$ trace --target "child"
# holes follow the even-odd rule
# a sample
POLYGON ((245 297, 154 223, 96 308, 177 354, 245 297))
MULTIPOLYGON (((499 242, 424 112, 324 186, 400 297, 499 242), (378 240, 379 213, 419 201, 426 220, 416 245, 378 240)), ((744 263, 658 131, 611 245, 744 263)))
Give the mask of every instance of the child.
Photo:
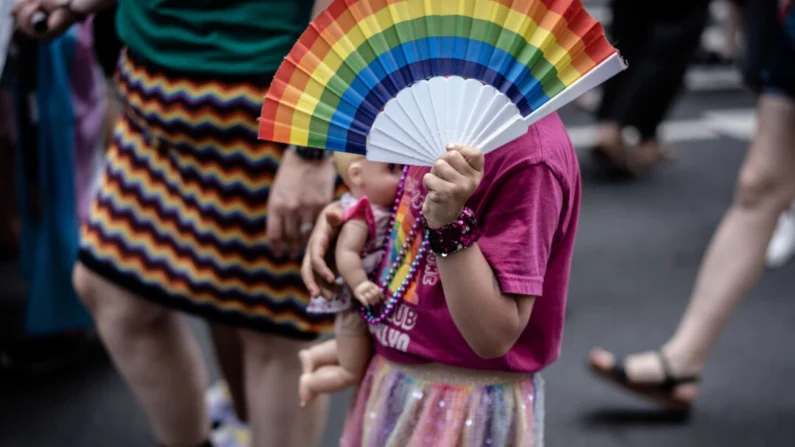
POLYGON ((304 372, 300 378, 299 393, 302 407, 307 405, 318 392, 334 392, 360 382, 371 354, 371 346, 366 327, 358 311, 351 306, 349 290, 361 304, 375 304, 383 297, 382 290, 370 278, 381 263, 391 215, 391 208, 401 179, 400 169, 394 165, 370 162, 364 156, 336 153, 335 164, 350 192, 344 195, 341 200, 345 212, 344 221, 336 246, 336 265, 346 286, 341 293, 329 301, 321 297, 313 298, 308 307, 310 313, 337 313, 335 324, 335 339, 312 347, 299 353, 304 372))
MULTIPOLYGON (((558 116, 553 114, 533 125, 523 137, 485 156, 471 148, 451 146, 430 171, 426 168, 408 168, 395 208, 396 220, 390 236, 388 256, 379 272, 378 281, 388 286, 386 305, 365 310, 377 349, 348 416, 341 446, 539 446, 543 444, 543 394, 539 372, 559 356, 568 281, 580 201, 580 176, 575 152, 558 116)), ((303 277, 312 294, 328 293, 317 284, 334 280, 321 258, 333 235, 329 208, 317 226, 308 247, 303 277)))

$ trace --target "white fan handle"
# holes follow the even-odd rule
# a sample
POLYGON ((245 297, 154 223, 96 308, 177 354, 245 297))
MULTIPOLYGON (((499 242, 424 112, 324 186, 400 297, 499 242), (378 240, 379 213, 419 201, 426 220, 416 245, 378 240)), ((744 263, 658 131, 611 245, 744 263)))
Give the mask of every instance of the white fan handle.
POLYGON ((506 144, 524 135, 531 125, 550 114, 558 110, 586 92, 600 85, 625 69, 626 64, 619 54, 615 53, 594 68, 587 74, 573 83, 552 99, 523 119, 511 120, 489 137, 479 146, 485 154, 506 144))

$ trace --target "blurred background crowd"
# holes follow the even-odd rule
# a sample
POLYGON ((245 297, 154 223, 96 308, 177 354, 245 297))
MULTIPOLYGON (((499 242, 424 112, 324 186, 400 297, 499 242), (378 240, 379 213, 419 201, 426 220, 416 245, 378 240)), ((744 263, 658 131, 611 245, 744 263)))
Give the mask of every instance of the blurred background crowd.
MULTIPOLYGON (((795 414, 795 396, 789 381, 795 365, 784 347, 795 335, 791 257, 795 254, 795 209, 788 206, 795 193, 785 179, 795 173, 795 119, 795 58, 782 62, 783 82, 759 74, 744 31, 755 16, 744 12, 747 5, 731 0, 674 0, 663 2, 584 0, 587 9, 607 28, 611 40, 631 64, 627 71, 560 112, 581 158, 584 200, 573 271, 562 359, 547 374, 549 394, 555 396, 547 411, 549 446, 791 445, 795 430, 788 422, 795 414), (586 366, 633 392, 669 379, 679 403, 692 404, 698 391, 699 411, 689 418, 643 403, 600 383, 586 366), (744 295, 749 294, 723 338, 717 336, 744 295), (756 288, 757 264, 774 270, 756 288), (630 355, 622 364, 618 354, 591 348, 598 343, 630 355), (794 88, 777 97, 768 87, 794 88), (672 338, 678 319, 687 307, 686 315, 672 338), (661 354, 642 350, 661 345, 661 354), (697 390, 695 382, 676 379, 702 378, 697 390)), ((72 287, 72 268, 77 255, 79 230, 104 169, 104 158, 119 112, 113 76, 122 46, 116 35, 112 8, 71 27, 67 32, 46 44, 12 31, 10 18, 0 22, 0 83, 0 446, 132 446, 153 445, 146 421, 97 340, 92 320, 72 287)), ((335 396, 323 445, 335 445, 348 396, 335 396)), ((207 405, 218 414, 231 410, 227 387, 221 380, 207 392, 207 405)), ((208 330, 200 320, 190 318, 190 328, 198 335, 207 358, 213 358, 208 330)), ((780 15, 790 14, 791 4, 779 1, 780 15)), ((218 365, 208 362, 211 377, 219 378, 218 365)), ((795 36, 788 54, 795 56, 795 36)))

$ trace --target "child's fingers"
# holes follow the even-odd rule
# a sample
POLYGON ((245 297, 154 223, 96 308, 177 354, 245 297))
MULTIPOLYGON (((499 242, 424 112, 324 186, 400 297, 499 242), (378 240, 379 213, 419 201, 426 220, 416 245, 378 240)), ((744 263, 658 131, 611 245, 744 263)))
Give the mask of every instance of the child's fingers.
POLYGON ((464 177, 473 177, 478 174, 475 170, 458 150, 451 150, 444 154, 440 159, 446 162, 464 177))
POLYGON ((429 191, 428 197, 430 198, 432 195, 444 197, 448 197, 451 193, 452 188, 452 184, 430 173, 423 176, 423 184, 425 188, 429 191))
POLYGON ((478 171, 483 171, 485 162, 484 154, 479 149, 469 146, 455 144, 447 146, 448 152, 453 151, 459 152, 472 168, 478 171))
POLYGON ((478 149, 470 147, 465 147, 461 152, 464 157, 468 162, 476 171, 480 172, 484 172, 485 162, 485 156, 482 151, 478 149))
MULTIPOLYGON (((437 160, 432 168, 431 173, 432 174, 450 183, 461 183, 465 178, 466 172, 471 170, 465 160, 461 157, 461 161, 466 167, 466 171, 460 171, 445 159, 446 153, 443 157, 437 160)), ((446 157, 449 158, 456 158, 454 157, 446 157)))

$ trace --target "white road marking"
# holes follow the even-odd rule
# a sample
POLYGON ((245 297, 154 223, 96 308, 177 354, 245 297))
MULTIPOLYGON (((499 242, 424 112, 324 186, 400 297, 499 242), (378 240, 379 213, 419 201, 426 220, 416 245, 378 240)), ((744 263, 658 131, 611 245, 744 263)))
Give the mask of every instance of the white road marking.
POLYGON ((710 122, 709 126, 722 134, 740 140, 750 140, 753 136, 756 129, 756 114, 754 109, 725 109, 723 110, 714 110, 705 112, 705 118, 710 122))
MULTIPOLYGON (((722 110, 710 110, 703 113, 702 117, 689 120, 680 120, 665 122, 660 128, 662 140, 668 143, 674 143, 700 141, 717 139, 723 137, 727 137, 743 141, 748 141, 752 138, 756 125, 755 109, 724 109, 722 110)), ((575 147, 579 150, 586 149, 594 143, 597 130, 597 125, 580 125, 578 126, 567 126, 568 133, 575 147)))

